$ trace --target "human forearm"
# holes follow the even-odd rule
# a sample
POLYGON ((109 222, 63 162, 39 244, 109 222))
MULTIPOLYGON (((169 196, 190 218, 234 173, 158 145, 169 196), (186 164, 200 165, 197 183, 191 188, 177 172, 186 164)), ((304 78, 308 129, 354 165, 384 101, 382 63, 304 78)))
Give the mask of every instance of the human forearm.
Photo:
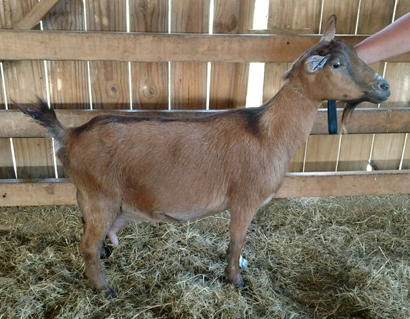
POLYGON ((410 51, 410 13, 408 13, 377 33, 364 40, 355 47, 357 53, 362 60, 369 64, 376 62, 410 51))

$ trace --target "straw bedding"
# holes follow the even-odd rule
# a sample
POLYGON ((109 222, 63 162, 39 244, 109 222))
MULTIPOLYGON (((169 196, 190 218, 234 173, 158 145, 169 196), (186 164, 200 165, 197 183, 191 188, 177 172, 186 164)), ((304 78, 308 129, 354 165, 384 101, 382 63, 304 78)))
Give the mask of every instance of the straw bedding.
POLYGON ((106 278, 117 291, 117 297, 108 301, 88 287, 84 274, 84 266, 78 250, 82 229, 79 210, 74 206, 44 207, 22 207, 0 208, 0 314, 0 318, 253 318, 410 318, 410 196, 400 196, 291 199, 274 200, 258 212, 248 231, 248 241, 242 253, 249 263, 249 268, 241 271, 247 286, 240 291, 227 284, 224 279, 225 253, 228 241, 229 216, 227 212, 199 221, 176 224, 135 223, 127 225, 119 234, 120 245, 102 263, 106 278))

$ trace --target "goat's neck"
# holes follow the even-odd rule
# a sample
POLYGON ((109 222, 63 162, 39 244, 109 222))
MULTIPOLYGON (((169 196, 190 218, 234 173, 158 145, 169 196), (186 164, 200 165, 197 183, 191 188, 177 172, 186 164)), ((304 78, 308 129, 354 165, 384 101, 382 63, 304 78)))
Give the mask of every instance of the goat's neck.
POLYGON ((320 107, 321 101, 316 101, 309 98, 305 93, 288 81, 280 90, 265 106, 265 111, 264 118, 269 137, 286 149, 290 157, 306 141, 312 129, 316 115, 316 111, 320 107))

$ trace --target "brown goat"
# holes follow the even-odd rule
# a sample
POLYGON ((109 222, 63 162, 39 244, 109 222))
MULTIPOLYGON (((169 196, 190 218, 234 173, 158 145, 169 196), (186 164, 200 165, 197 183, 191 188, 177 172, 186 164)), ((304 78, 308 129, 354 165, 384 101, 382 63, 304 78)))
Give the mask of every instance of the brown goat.
POLYGON ((119 243, 116 234, 129 220, 163 222, 187 221, 207 216, 229 209, 231 214, 230 237, 226 275, 228 281, 238 287, 244 286, 239 270, 240 253, 245 243, 247 229, 256 211, 273 197, 282 184, 287 166, 291 158, 308 137, 312 128, 317 110, 323 100, 333 99, 347 102, 345 113, 351 112, 360 101, 379 103, 387 99, 390 94, 389 84, 358 58, 352 46, 340 40, 334 40, 336 17, 332 16, 325 27, 325 31, 319 43, 302 55, 285 75, 286 82, 276 96, 259 108, 233 110, 205 117, 184 119, 143 118, 111 115, 96 117, 80 127, 64 128, 57 119, 53 110, 47 108, 44 102, 29 107, 19 106, 22 111, 47 128, 59 144, 57 155, 77 188, 78 203, 83 215, 84 233, 80 246, 85 263, 87 277, 91 286, 110 295, 115 295, 113 290, 102 275, 99 255, 103 240, 108 237, 115 246, 119 243))

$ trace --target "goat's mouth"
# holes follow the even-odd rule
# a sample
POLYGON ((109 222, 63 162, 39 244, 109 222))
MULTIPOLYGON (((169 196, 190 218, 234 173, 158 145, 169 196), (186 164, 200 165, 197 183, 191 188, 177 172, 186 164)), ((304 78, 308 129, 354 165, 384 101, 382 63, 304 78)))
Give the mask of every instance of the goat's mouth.
POLYGON ((360 102, 365 101, 366 101, 377 104, 386 101, 389 97, 391 93, 389 88, 385 89, 380 89, 376 91, 366 92, 365 90, 363 100, 360 102))

